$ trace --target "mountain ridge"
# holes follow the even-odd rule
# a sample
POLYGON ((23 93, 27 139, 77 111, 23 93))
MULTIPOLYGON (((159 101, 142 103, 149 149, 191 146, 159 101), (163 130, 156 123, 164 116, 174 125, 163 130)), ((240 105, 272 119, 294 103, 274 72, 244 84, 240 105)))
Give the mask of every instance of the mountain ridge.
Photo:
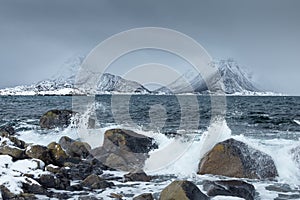
MULTIPOLYGON (((180 77, 171 83, 158 89, 151 91, 141 84, 135 81, 125 79, 120 76, 114 75, 109 73, 105 73, 101 75, 96 86, 96 94, 111 94, 115 93, 126 94, 158 94, 162 95, 177 94, 217 94, 219 89, 227 95, 273 95, 273 93, 264 91, 256 87, 247 73, 232 59, 228 59, 226 60, 214 61, 212 64, 218 68, 219 75, 214 74, 208 79, 210 85, 209 90, 206 83, 203 79, 200 74, 195 71, 188 71, 180 77), (219 84, 216 84, 220 81, 223 81, 223 88, 218 88, 219 84)), ((70 68, 64 69, 71 72, 71 74, 61 73, 55 78, 44 80, 34 84, 14 87, 10 88, 0 89, 0 95, 88 95, 93 93, 83 89, 75 83, 76 72, 77 72, 83 59, 84 58, 79 58, 64 65, 70 68)))

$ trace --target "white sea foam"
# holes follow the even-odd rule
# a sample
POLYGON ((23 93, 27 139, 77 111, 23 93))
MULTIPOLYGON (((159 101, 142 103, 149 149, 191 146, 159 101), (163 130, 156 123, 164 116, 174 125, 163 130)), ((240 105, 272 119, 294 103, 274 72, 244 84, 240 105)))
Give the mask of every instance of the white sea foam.
MULTIPOLYGON (((153 131, 144 131, 140 128, 136 127, 135 128, 118 125, 113 125, 105 128, 88 130, 84 138, 88 142, 94 147, 101 146, 103 142, 103 137, 106 130, 113 128, 120 128, 129 129, 141 134, 154 138, 160 149, 153 150, 145 164, 144 170, 149 174, 165 175, 168 174, 176 174, 179 179, 192 179, 195 183, 200 180, 218 180, 218 177, 207 175, 196 175, 199 162, 202 156, 208 151, 217 143, 230 137, 243 142, 254 148, 264 152, 271 156, 274 161, 279 174, 277 179, 277 183, 287 183, 293 188, 300 184, 300 172, 290 153, 291 149, 299 145, 300 141, 281 139, 273 139, 269 140, 265 139, 250 138, 243 135, 235 135, 231 136, 231 131, 228 127, 225 120, 218 120, 211 123, 207 131, 202 133, 200 138, 198 134, 192 135, 179 136, 174 138, 170 138, 160 133, 153 131)), ((80 138, 76 129, 70 127, 63 130, 56 130, 50 131, 46 134, 41 134, 41 130, 20 131, 20 139, 37 144, 46 145, 53 141, 57 141, 63 136, 68 136, 74 139, 80 138)), ((118 189, 108 189, 95 196, 107 199, 110 193, 139 194, 147 192, 158 193, 173 180, 169 180, 158 183, 148 183, 148 185, 141 183, 137 186, 133 187, 130 183, 123 185, 118 189)), ((274 191, 269 191, 264 188, 268 185, 273 184, 273 182, 256 181, 252 182, 260 196, 261 199, 273 199, 278 196, 278 192, 274 191)), ((9 188, 16 193, 21 192, 20 187, 21 180, 14 179, 8 180, 10 176, 5 176, 3 180, 10 183, 9 188)), ((211 199, 221 200, 219 199, 240 199, 235 197, 225 197, 219 196, 211 199)), ((116 175, 122 177, 124 173, 119 171, 116 175)), ((121 183, 115 181, 115 184, 120 185, 121 183)), ((184 134, 184 129, 180 134, 184 134)), ((28 166, 30 163, 24 163, 28 166)), ((110 174, 115 172, 106 172, 110 174)), ((132 198, 123 198, 127 200, 132 198)), ((197 186, 202 189, 201 185, 197 186)), ((75 194, 74 199, 77 199, 75 194)))
POLYGON ((300 125, 300 121, 298 120, 292 120, 299 125, 300 125))
POLYGON ((208 151, 217 143, 230 137, 231 131, 228 127, 225 120, 216 120, 209 126, 208 130, 203 133, 200 141, 194 139, 195 136, 191 138, 187 141, 180 138, 176 138, 170 139, 166 137, 165 138, 161 137, 160 139, 162 140, 159 144, 159 149, 154 151, 150 153, 150 157, 146 161, 144 169, 149 173, 168 174, 180 174, 185 176, 189 176, 194 175, 197 171, 198 165, 200 160, 204 154, 208 151))

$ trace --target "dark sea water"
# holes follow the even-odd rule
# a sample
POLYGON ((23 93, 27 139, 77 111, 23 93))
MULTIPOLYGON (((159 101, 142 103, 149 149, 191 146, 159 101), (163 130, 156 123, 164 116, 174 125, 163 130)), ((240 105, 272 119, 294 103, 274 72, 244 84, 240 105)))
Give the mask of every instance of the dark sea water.
MULTIPOLYGON (((156 122, 165 121, 165 125, 159 126, 161 132, 177 132, 180 128, 182 107, 178 99, 179 97, 189 103, 189 101, 195 104, 183 107, 188 110, 186 112, 196 116, 188 116, 192 120, 199 123, 198 129, 204 129, 208 127, 211 119, 211 104, 209 96, 198 96, 197 106, 190 96, 168 96, 146 95, 131 95, 129 105, 129 115, 123 107, 128 105, 121 103, 113 106, 117 109, 117 113, 113 114, 111 109, 112 103, 112 95, 101 95, 96 97, 95 103, 96 107, 97 119, 99 126, 104 127, 108 125, 122 123, 127 124, 130 119, 137 126, 142 126, 147 129, 152 120, 156 122), (159 105, 166 114, 163 117, 154 110, 151 116, 151 106, 159 105), (199 107, 198 117, 196 115, 194 107, 199 107), (121 119, 115 120, 116 116, 121 119)), ((226 98, 227 105, 226 120, 233 134, 243 134, 247 136, 251 135, 255 137, 287 138, 298 139, 300 132, 300 127, 294 120, 300 120, 300 97, 272 96, 271 97, 265 96, 261 97, 253 96, 230 96, 226 98)), ((14 125, 17 129, 28 128, 25 124, 34 125, 38 125, 39 119, 42 114, 51 109, 72 109, 72 97, 68 96, 2 96, 0 99, 0 125, 9 124, 14 125)), ((115 102, 122 102, 125 98, 121 95, 114 95, 116 99, 115 102)))
MULTIPOLYGON (((94 109, 96 114, 90 116, 96 119, 98 128, 103 129, 118 126, 130 128, 141 133, 148 132, 186 134, 199 136, 190 146, 182 157, 175 161, 175 165, 156 173, 162 177, 156 182, 152 182, 147 185, 134 183, 125 185, 115 182, 119 186, 115 189, 102 191, 95 195, 106 199, 111 192, 127 195, 139 194, 147 191, 159 196, 159 192, 174 179, 163 177, 168 173, 177 175, 184 171, 183 176, 174 178, 188 179, 194 182, 201 188, 203 180, 217 180, 221 177, 206 175, 200 176, 190 170, 188 166, 198 165, 199 161, 198 155, 201 136, 205 131, 212 132, 213 136, 218 131, 231 132, 232 137, 268 154, 273 158, 280 177, 273 181, 246 180, 254 185, 258 194, 256 199, 300 199, 300 164, 295 161, 291 153, 291 149, 300 145, 300 97, 284 96, 261 96, 226 96, 226 106, 225 119, 226 129, 210 129, 214 123, 211 115, 212 111, 212 100, 210 96, 198 96, 188 95, 172 96, 144 95, 99 95, 91 105, 87 106, 86 97, 80 97, 76 105, 92 108, 85 113, 90 113, 94 109)), ((58 140, 61 136, 66 135, 75 139, 77 133, 72 128, 53 130, 40 130, 39 125, 39 119, 42 114, 51 109, 73 109, 74 98, 67 96, 0 96, 0 125, 12 125, 21 139, 28 142, 46 145, 53 141, 58 140)), ((169 143, 172 138, 165 138, 163 142, 169 143)), ((74 199, 79 198, 75 194, 74 199)))

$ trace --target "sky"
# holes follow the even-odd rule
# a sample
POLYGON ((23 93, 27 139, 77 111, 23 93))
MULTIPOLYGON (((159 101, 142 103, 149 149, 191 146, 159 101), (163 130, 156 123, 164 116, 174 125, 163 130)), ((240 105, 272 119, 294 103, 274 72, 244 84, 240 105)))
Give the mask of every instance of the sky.
POLYGON ((191 37, 201 44, 214 59, 225 59, 232 58, 238 62, 240 66, 252 72, 254 81, 263 89, 294 95, 300 95, 300 61, 299 57, 300 51, 300 0, 253 0, 249 1, 233 0, 162 0, 154 0, 150 1, 142 0, 51 0, 0 0, 0 88, 33 83, 50 77, 58 72, 65 62, 79 55, 85 55, 102 41, 111 36, 125 30, 141 27, 161 27, 173 29, 181 32, 191 37))

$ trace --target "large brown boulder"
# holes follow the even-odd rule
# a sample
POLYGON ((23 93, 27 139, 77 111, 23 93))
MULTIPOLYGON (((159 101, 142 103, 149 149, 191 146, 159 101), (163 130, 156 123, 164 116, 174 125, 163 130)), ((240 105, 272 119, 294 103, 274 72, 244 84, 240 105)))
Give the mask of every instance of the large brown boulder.
POLYGON ((110 129, 105 132, 105 134, 103 146, 92 150, 91 153, 95 158, 99 159, 102 163, 111 168, 125 171, 129 171, 142 168, 146 159, 147 159, 149 151, 158 147, 152 138, 144 136, 129 130, 121 129, 110 129))
POLYGON ((278 174, 276 167, 272 158, 268 155, 258 150, 254 149, 250 147, 246 144, 242 142, 233 139, 229 139, 215 145, 200 161, 198 174, 208 174, 221 175, 225 176, 242 178, 259 179, 264 179, 275 178, 278 174))
POLYGON ((209 199, 206 195, 202 193, 198 187, 193 183, 189 181, 174 181, 164 189, 163 190, 160 195, 160 200, 207 200, 209 199))
POLYGON ((71 119, 76 113, 72 111, 68 110, 50 110, 41 116, 40 121, 40 127, 43 128, 48 129, 59 128, 63 128, 69 126, 71 122, 71 119))

